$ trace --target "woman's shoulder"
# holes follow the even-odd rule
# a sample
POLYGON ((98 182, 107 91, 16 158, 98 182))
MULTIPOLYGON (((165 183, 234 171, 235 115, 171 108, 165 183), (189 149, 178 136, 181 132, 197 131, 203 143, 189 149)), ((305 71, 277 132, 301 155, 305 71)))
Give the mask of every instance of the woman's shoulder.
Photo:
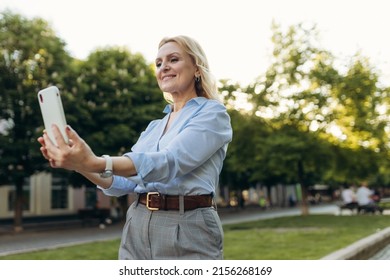
POLYGON ((162 120, 163 119, 154 119, 156 120, 152 120, 148 125, 146 129, 147 130, 153 129, 154 128, 160 124, 162 120))
POLYGON ((208 110, 209 109, 215 110, 220 111, 218 110, 226 111, 226 107, 221 101, 213 99, 209 99, 202 97, 198 97, 200 98, 196 98, 197 103, 204 109, 208 110))

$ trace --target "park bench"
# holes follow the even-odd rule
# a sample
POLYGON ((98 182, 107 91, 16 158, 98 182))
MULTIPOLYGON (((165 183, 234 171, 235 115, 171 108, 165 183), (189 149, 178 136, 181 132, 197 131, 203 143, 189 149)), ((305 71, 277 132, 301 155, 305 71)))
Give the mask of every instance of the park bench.
POLYGON ((344 205, 346 204, 340 204, 339 207, 339 214, 342 214, 343 209, 344 210, 349 210, 351 213, 356 214, 361 214, 370 213, 374 214, 376 213, 383 214, 385 210, 387 215, 390 211, 390 198, 388 197, 383 197, 385 198, 381 198, 380 202, 376 203, 378 204, 374 206, 358 206, 358 204, 350 204, 344 205))
POLYGON ((350 214, 358 214, 359 212, 359 207, 357 203, 350 203, 346 204, 343 204, 339 205, 339 210, 340 214, 341 214, 343 210, 348 210, 352 213, 350 214))
POLYGON ((382 214, 383 212, 383 208, 377 205, 365 205, 363 206, 358 206, 358 213, 361 214, 370 213, 374 214, 377 213, 382 214))
POLYGON ((348 210, 352 213, 350 214, 363 214, 370 213, 375 214, 377 213, 382 214, 384 209, 384 208, 378 205, 368 205, 360 206, 356 203, 351 203, 349 204, 343 204, 339 205, 339 212, 341 215, 343 210, 348 210))
POLYGON ((385 210, 389 211, 390 209, 390 198, 383 198, 378 204, 378 206, 382 208, 384 210, 385 210))

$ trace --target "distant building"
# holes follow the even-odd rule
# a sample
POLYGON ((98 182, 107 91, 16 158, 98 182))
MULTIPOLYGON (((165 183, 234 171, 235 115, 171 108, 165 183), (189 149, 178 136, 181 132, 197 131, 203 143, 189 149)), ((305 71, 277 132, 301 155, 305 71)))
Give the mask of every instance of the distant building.
MULTIPOLYGON (((65 184, 64 180, 60 178, 53 178, 51 174, 43 172, 32 176, 26 181, 23 190, 23 217, 42 217, 68 215, 76 215, 80 209, 93 208, 98 204, 98 208, 111 208, 113 203, 111 198, 104 195, 101 191, 96 188, 88 188, 86 187, 74 188, 65 184)), ((15 187, 10 185, 4 185, 0 187, 0 219, 7 219, 15 217, 14 216, 15 187)))

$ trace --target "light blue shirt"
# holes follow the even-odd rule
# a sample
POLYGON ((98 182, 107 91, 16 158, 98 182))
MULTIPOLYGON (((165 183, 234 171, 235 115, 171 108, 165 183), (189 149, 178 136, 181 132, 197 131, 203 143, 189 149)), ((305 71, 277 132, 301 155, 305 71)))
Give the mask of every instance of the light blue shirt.
POLYGON ((232 130, 229 116, 224 105, 220 102, 202 97, 198 97, 188 101, 170 125, 169 129, 164 133, 171 111, 171 105, 167 105, 164 111, 167 115, 162 119, 152 121, 141 135, 136 144, 132 147, 131 152, 123 154, 132 160, 137 172, 136 176, 128 177, 114 176, 112 185, 107 190, 98 186, 106 195, 119 196, 134 192, 138 193, 151 192, 157 192, 169 195, 189 195, 214 194, 219 181, 219 177, 229 142, 232 140, 232 130))

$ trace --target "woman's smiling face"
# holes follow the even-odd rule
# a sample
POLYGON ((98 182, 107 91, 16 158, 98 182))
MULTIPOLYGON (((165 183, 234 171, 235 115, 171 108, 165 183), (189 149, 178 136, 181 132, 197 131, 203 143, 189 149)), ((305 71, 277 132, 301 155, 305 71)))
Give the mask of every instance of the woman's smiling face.
POLYGON ((189 54, 185 53, 177 43, 173 42, 168 42, 160 47, 156 60, 156 75, 158 84, 161 90, 173 94, 192 94, 195 92, 194 79, 197 68, 189 54))

